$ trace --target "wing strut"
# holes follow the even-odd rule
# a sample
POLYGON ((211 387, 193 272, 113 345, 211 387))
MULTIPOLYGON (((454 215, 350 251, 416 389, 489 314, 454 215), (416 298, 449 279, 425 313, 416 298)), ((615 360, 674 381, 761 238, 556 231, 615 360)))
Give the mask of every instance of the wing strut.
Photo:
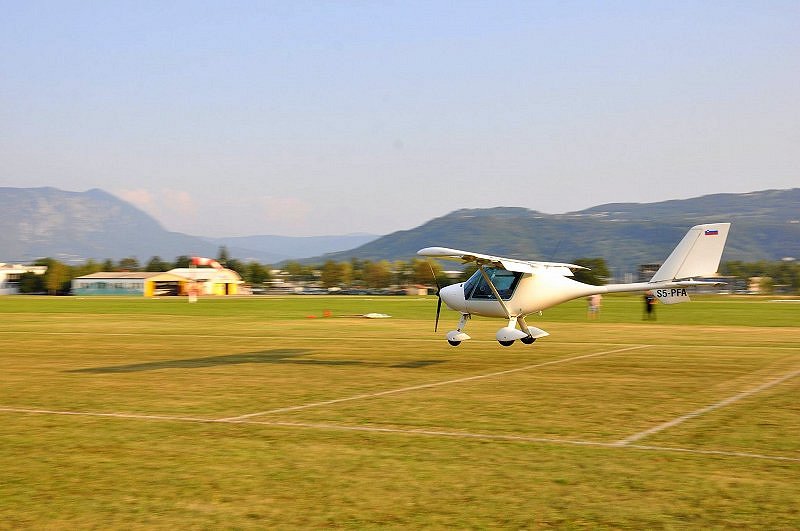
POLYGON ((506 318, 511 319, 511 314, 502 299, 496 288, 485 271, 483 265, 479 265, 479 269, 484 279, 489 286, 492 292, 501 306, 506 316, 506 318))

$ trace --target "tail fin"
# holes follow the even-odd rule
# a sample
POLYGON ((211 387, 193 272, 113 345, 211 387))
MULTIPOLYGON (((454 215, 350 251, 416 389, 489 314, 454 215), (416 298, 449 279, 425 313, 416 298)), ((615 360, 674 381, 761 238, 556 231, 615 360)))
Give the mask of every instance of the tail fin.
POLYGON ((698 225, 691 228, 649 282, 667 281, 714 275, 717 271, 731 223, 714 223, 698 225))

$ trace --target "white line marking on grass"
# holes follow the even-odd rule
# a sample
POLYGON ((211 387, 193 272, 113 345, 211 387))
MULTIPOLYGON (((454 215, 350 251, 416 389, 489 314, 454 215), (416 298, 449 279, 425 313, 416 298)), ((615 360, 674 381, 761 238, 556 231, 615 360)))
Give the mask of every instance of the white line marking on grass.
POLYGON ((666 447, 650 445, 628 445, 623 447, 613 442, 587 441, 583 440, 535 437, 530 436, 507 434, 492 434, 419 429, 405 429, 365 426, 353 426, 332 424, 277 421, 246 421, 244 424, 302 428, 368 432, 410 435, 420 435, 457 438, 511 441, 564 445, 590 446, 594 447, 634 449, 650 451, 658 451, 677 452, 702 455, 716 455, 730 457, 739 457, 796 462, 800 462, 800 458, 785 456, 775 456, 755 453, 718 450, 709 450, 675 447, 666 447))
MULTIPOLYGON (((735 451, 713 450, 706 450, 693 448, 671 447, 648 445, 627 445, 620 448, 633 448, 641 450, 647 450, 677 452, 701 455, 716 455, 728 457, 737 457, 761 459, 795 462, 800 462, 800 458, 785 456, 781 456, 735 451)), ((615 444, 609 445, 620 447, 615 444)))
POLYGON ((529 370, 546 366, 564 363, 610 354, 640 349, 649 347, 652 345, 638 345, 622 348, 549 361, 501 371, 443 381, 417 385, 371 393, 364 394, 318 402, 280 408, 220 419, 222 421, 238 421, 264 415, 288 412, 351 401, 378 397, 412 391, 484 379, 529 370))
POLYGON ((624 446, 659 432, 675 426, 684 422, 720 408, 731 404, 777 385, 785 381, 800 375, 800 368, 783 376, 764 383, 756 387, 700 409, 694 411, 669 421, 640 432, 618 441, 614 444, 624 446))
POLYGON ((90 412, 73 411, 24 408, 0 407, 0 412, 55 415, 74 416, 102 417, 113 418, 147 420, 182 421, 191 422, 219 422, 214 419, 207 419, 192 417, 161 415, 140 414, 130 413, 112 413, 90 412))
POLYGON ((340 425, 336 424, 308 423, 281 421, 264 421, 254 420, 230 421, 222 419, 209 419, 179 416, 69 411, 0 407, 0 412, 93 417, 153 421, 174 421, 212 424, 247 425, 304 429, 363 432, 380 434, 413 435, 481 440, 487 440, 560 445, 568 445, 648 451, 677 452, 695 455, 704 455, 795 462, 800 462, 800 458, 761 454, 757 453, 656 446, 652 445, 628 445, 622 446, 613 442, 606 442, 551 438, 506 434, 493 434, 421 429, 404 429, 385 427, 340 425))

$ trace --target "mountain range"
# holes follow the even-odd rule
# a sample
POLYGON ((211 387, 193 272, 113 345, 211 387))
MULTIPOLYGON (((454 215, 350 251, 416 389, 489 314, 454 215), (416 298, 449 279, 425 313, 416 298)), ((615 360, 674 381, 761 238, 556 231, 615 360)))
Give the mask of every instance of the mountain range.
POLYGON ((229 256, 246 261, 253 260, 270 264, 359 246, 379 236, 368 234, 309 237, 261 236, 218 238, 199 237, 165 230, 154 218, 132 205, 100 189, 78 192, 65 191, 50 187, 34 188, 20 188, 0 187, 0 262, 30 262, 43 257, 49 257, 68 262, 79 262, 91 258, 96 260, 117 259, 134 256, 143 262, 156 255, 168 261, 182 255, 216 257, 221 246, 227 247, 229 256))
POLYGON ((516 207, 458 210, 430 221, 414 229, 393 233, 354 249, 308 259, 312 263, 330 259, 338 261, 352 257, 371 260, 409 258, 421 247, 440 246, 524 259, 570 262, 578 258, 603 257, 615 273, 635 272, 638 264, 662 262, 692 225, 713 222, 733 222, 722 260, 758 261, 800 257, 800 188, 785 190, 770 190, 739 194, 714 194, 695 198, 644 204, 636 203, 617 203, 601 205, 580 211, 554 215, 516 207))
POLYGON ((800 189, 758 191, 744 194, 715 194, 689 199, 647 203, 612 203, 563 214, 549 214, 517 207, 457 210, 412 229, 382 236, 363 234, 301 238, 268 235, 224 238, 207 238, 166 231, 156 220, 134 206, 100 189, 72 193, 52 188, 0 188, 0 262, 29 262, 45 256, 65 261, 116 259, 133 256, 144 262, 154 255, 169 260, 181 255, 215 256, 223 244, 231 257, 274 264, 292 258, 315 264, 326 260, 373 259, 411 259, 419 248, 437 245, 526 259, 566 261, 587 257, 603 257, 615 272, 634 272, 637 264, 663 261, 688 228, 697 223, 728 221, 733 223, 723 260, 778 260, 789 257, 800 258, 800 189))

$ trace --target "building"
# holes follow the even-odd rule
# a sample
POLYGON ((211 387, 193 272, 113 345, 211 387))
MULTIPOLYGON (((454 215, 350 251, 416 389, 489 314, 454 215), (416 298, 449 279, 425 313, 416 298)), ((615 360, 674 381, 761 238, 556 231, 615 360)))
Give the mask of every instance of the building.
POLYGON ((200 268, 178 268, 165 272, 99 272, 76 278, 72 281, 72 291, 74 295, 125 295, 166 296, 187 295, 194 289, 199 295, 233 295, 239 293, 239 288, 243 281, 235 271, 228 269, 200 268))
POLYGON ((169 273, 159 272, 98 272, 72 279, 72 294, 77 295, 142 295, 146 296, 179 295, 185 291, 185 286, 188 281, 185 277, 169 273))
POLYGON ((239 293, 243 281, 239 275, 231 269, 197 267, 199 268, 178 268, 170 270, 168 273, 177 275, 182 277, 188 281, 193 282, 199 289, 199 294, 204 295, 234 295, 239 293))
POLYGON ((428 289, 426 286, 417 284, 418 285, 408 285, 404 287, 404 291, 405 295, 410 296, 423 296, 428 295, 428 289))
POLYGON ((23 275, 27 273, 32 273, 38 275, 44 275, 47 270, 47 266, 33 266, 14 264, 0 263, 0 295, 10 295, 18 293, 19 283, 23 275))
POLYGON ((638 273, 637 282, 648 282, 652 278, 662 265, 661 263, 650 263, 646 264, 640 264, 638 268, 638 273))

